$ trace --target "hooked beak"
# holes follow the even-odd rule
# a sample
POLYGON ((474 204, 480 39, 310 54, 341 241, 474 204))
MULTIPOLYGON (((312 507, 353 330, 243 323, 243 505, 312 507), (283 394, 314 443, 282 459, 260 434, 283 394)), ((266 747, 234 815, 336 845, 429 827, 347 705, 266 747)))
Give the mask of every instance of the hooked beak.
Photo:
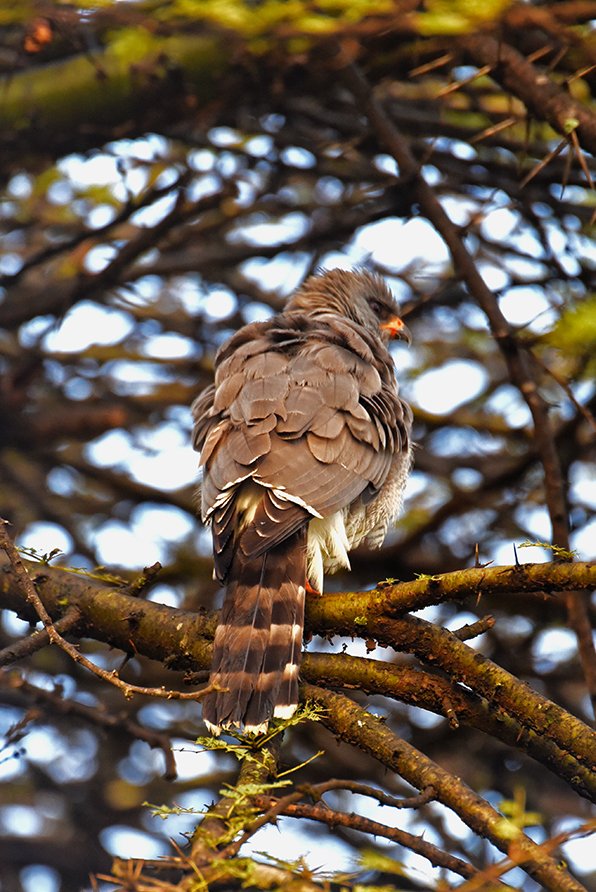
POLYGON ((412 337, 410 331, 401 318, 397 316, 395 316, 379 326, 383 332, 387 332, 390 339, 401 339, 405 341, 410 345, 412 341, 412 337))

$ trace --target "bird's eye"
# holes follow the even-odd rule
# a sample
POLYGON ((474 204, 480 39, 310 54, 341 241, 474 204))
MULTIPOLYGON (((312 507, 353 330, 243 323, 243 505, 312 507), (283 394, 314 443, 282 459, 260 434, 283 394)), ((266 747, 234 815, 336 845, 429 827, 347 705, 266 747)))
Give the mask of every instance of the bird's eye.
POLYGON ((381 316, 383 312, 383 305, 377 300, 374 299, 369 301, 369 305, 374 313, 378 316, 381 316))

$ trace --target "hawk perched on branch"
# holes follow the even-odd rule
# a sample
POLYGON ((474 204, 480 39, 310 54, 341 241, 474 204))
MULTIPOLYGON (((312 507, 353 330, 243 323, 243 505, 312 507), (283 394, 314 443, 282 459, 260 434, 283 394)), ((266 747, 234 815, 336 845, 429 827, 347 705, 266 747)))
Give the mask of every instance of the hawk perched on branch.
POLYGON ((399 397, 393 363, 387 348, 389 338, 410 338, 389 290, 381 277, 362 271, 335 270, 312 277, 291 297, 283 313, 242 328, 217 352, 215 382, 194 401, 194 448, 200 451, 203 474, 200 498, 202 520, 212 528, 216 578, 226 585, 225 601, 216 633, 210 681, 220 688, 203 699, 203 719, 213 733, 243 725, 246 732, 262 733, 272 717, 288 718, 298 703, 298 675, 303 633, 305 588, 323 591, 323 573, 349 566, 348 552, 364 541, 378 547, 399 509, 410 464, 411 410, 399 397))

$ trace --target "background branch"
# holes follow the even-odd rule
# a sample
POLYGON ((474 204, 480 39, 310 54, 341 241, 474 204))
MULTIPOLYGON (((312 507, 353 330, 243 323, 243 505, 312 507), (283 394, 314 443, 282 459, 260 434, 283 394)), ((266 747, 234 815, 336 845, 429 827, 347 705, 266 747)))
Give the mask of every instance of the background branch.
MULTIPOLYGON (((394 352, 400 391, 414 408, 415 465, 398 525, 382 550, 357 550, 350 571, 328 579, 326 597, 308 601, 309 642, 303 664, 303 683, 350 695, 431 763, 468 789, 537 841, 548 859, 558 851, 586 889, 594 885, 584 847, 585 799, 594 799, 594 740, 586 691, 594 690, 594 502, 595 331, 593 224, 596 0, 506 4, 368 3, 244 2, 185 4, 170 0, 14 4, 0 22, 0 428, 0 510, 23 554, 38 558, 19 577, 8 561, 0 565, 0 709, 2 780, 0 784, 0 886, 30 892, 30 883, 87 889, 90 872, 109 876, 129 892, 194 887, 204 867, 211 887, 306 889, 497 884, 522 851, 503 860, 470 824, 456 833, 438 802, 423 803, 397 771, 317 722, 302 721, 285 731, 278 772, 295 787, 242 789, 219 849, 198 869, 186 844, 207 808, 239 790, 231 746, 197 753, 196 738, 204 733, 198 700, 207 679, 218 600, 207 532, 197 530, 194 503, 197 467, 189 446, 191 401, 212 380, 214 353, 235 329, 279 311, 292 291, 317 267, 365 267, 386 277, 413 334, 412 348, 394 352), (376 801, 398 804, 400 836, 374 846, 376 801), (318 873, 316 852, 337 841, 330 875, 318 873), (296 852, 284 862, 253 852, 296 852), (418 860, 429 841, 435 860, 418 860)), ((381 821, 393 833, 390 804, 381 821)))

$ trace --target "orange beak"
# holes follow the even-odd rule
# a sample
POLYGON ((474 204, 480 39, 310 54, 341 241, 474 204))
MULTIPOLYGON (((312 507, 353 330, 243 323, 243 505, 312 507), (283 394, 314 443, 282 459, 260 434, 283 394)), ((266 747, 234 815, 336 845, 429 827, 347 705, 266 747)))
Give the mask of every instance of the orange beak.
POLYGON ((400 339, 404 340, 409 344, 411 344, 412 339, 410 331, 400 317, 394 316, 386 322, 380 325, 381 330, 389 333, 390 339, 400 339))

